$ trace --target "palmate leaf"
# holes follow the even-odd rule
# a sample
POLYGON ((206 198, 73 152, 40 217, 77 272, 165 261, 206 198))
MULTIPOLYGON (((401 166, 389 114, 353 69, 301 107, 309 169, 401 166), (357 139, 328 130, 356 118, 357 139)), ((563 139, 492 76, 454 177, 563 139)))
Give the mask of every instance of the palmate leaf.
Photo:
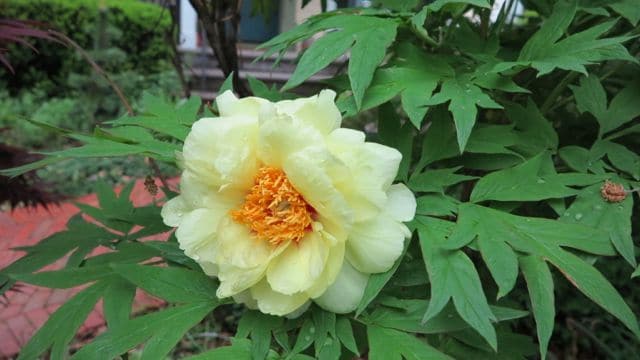
POLYGON ((509 201, 534 201, 557 198, 562 198, 574 195, 579 191, 569 187, 575 185, 590 185, 604 180, 603 176, 596 175, 564 173, 560 174, 545 171, 545 164, 550 164, 550 155, 546 153, 541 153, 521 164, 514 167, 494 172, 481 178, 475 186, 470 199, 474 203, 488 200, 509 201))
POLYGON ((199 322, 219 304, 212 300, 191 303, 173 307, 136 318, 128 321, 117 328, 108 330, 76 353, 71 359, 82 359, 115 358, 133 348, 139 344, 148 341, 143 353, 143 359, 154 359, 163 358, 177 343, 187 330, 199 322), (148 357, 146 353, 152 354, 148 357))
POLYGON ((629 54, 627 50, 622 44, 633 37, 623 36, 599 39, 615 25, 616 21, 610 21, 593 26, 586 30, 569 36, 561 40, 560 39, 571 23, 577 10, 577 0, 563 0, 557 2, 551 15, 543 24, 541 28, 526 42, 516 62, 505 62, 497 64, 493 69, 494 72, 501 72, 517 66, 530 66, 538 70, 538 77, 548 73, 557 68, 584 73, 587 73, 585 65, 606 60, 624 60, 638 62, 635 58, 629 54))
MULTIPOLYGON (((413 125, 419 129, 428 110, 427 104, 440 79, 454 76, 454 70, 443 58, 429 54, 414 46, 406 43, 401 43, 396 50, 397 56, 389 66, 377 70, 369 87, 365 93, 360 110, 366 110, 381 105, 400 94, 402 107, 413 125)), ((358 110, 353 95, 339 100, 339 105, 345 112, 345 116, 351 116, 356 114, 358 110)))
POLYGON ((612 244, 617 250, 631 266, 636 267, 637 263, 635 258, 633 241, 631 235, 631 218, 633 206, 633 197, 629 196, 621 202, 617 203, 611 203, 602 198, 600 191, 600 183, 586 188, 579 193, 575 200, 559 219, 561 222, 582 224, 595 228, 602 229, 608 234, 612 244))
MULTIPOLYGON (((363 321, 370 325, 386 327, 406 332, 424 334, 436 334, 457 332, 462 330, 469 329, 470 325, 463 320, 451 304, 445 306, 443 310, 425 323, 421 322, 429 306, 430 301, 421 299, 399 299, 387 296, 380 300, 380 306, 369 314, 363 317, 363 321)), ((522 318, 528 315, 526 311, 497 306, 490 306, 491 311, 495 315, 498 322, 507 321, 522 318)))
POLYGON ((35 359, 52 346, 50 359, 65 359, 67 345, 73 338, 77 330, 82 324, 97 302, 104 292, 109 286, 109 282, 99 282, 83 290, 70 299, 53 313, 42 327, 37 331, 26 345, 22 347, 18 359, 35 359))
POLYGON ((493 109, 500 109, 503 107, 494 101, 477 86, 473 84, 468 76, 462 75, 458 75, 456 78, 445 80, 439 92, 434 95, 428 100, 426 105, 434 105, 449 102, 449 109, 453 116, 456 127, 457 141, 460 152, 464 151, 470 136, 476 121, 477 110, 477 106, 493 109))
POLYGON ((526 281, 532 309, 536 324, 536 329, 538 337, 540 355, 544 359, 547 352, 548 344, 553 331, 555 314, 553 279, 548 267, 543 258, 533 255, 523 256, 519 258, 520 268, 526 281))
POLYGON ((637 100, 640 95, 640 78, 631 81, 612 98, 611 102, 607 106, 607 95, 600 81, 594 76, 590 76, 581 78, 579 86, 570 86, 573 92, 576 100, 577 107, 580 112, 589 112, 594 116, 600 125, 599 134, 599 139, 605 134, 631 121, 635 118, 640 115, 640 104, 637 100))
POLYGON ((370 349, 369 352, 369 359, 373 360, 402 359, 412 360, 431 359, 451 359, 450 357, 429 345, 423 340, 417 338, 411 334, 387 328, 370 325, 367 329, 368 340, 370 349))
POLYGON ((457 311, 464 320, 486 340, 493 349, 497 349, 497 340, 495 330, 491 322, 497 320, 496 316, 490 309, 481 284, 479 276, 473 263, 462 251, 453 251, 442 248, 453 226, 453 223, 428 217, 419 217, 417 220, 419 237, 425 263, 431 284, 431 299, 422 322, 427 322, 444 309, 451 298, 457 311))
MULTIPOLYGON (((395 39, 398 22, 393 19, 365 16, 355 15, 336 15, 318 19, 307 25, 303 24, 301 28, 306 28, 309 35, 321 31, 332 30, 316 41, 305 51, 291 77, 283 87, 283 90, 290 89, 300 84, 313 75, 327 66, 341 55, 350 50, 348 73, 357 108, 361 107, 364 94, 372 79, 376 68, 382 61, 386 53, 386 49, 395 39)), ((278 46, 279 44, 270 42, 262 46, 278 46)))
POLYGON ((554 266, 579 290, 622 322, 636 335, 640 335, 636 317, 616 290, 599 271, 583 259, 564 249, 566 247, 597 255, 615 255, 615 250, 604 230, 576 224, 568 224, 552 220, 518 216, 472 204, 460 205, 457 225, 446 243, 447 248, 456 249, 477 238, 497 242, 505 242, 516 251, 540 257, 554 266))

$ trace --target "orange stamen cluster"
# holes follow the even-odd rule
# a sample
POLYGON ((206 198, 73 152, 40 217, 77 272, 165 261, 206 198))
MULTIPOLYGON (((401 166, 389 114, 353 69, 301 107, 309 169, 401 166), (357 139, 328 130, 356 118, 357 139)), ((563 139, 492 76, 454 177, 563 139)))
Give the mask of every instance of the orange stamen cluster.
POLYGON ((258 238, 265 240, 274 245, 290 240, 299 243, 306 233, 311 230, 313 219, 314 210, 304 199, 300 193, 294 188, 281 169, 266 166, 259 169, 250 192, 246 195, 244 203, 240 209, 230 211, 232 219, 239 223, 247 225, 258 238))

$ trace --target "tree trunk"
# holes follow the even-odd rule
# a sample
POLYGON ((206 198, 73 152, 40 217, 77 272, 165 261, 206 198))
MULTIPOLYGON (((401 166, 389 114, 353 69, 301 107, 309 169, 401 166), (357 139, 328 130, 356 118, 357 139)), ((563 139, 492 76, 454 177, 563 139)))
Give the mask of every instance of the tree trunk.
POLYGON ((216 57, 220 68, 226 77, 233 73, 233 82, 234 90, 241 96, 249 96, 251 93, 240 79, 238 71, 237 34, 240 16, 240 10, 241 0, 189 0, 196 11, 199 19, 205 31, 207 39, 216 57), (226 26, 228 22, 231 26, 226 26))

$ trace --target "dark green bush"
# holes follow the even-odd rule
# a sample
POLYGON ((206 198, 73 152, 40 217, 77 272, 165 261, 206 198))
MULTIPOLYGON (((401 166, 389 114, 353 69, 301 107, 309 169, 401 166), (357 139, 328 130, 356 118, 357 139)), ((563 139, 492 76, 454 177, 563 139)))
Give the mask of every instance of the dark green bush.
MULTIPOLYGON (((106 21, 111 28, 117 29, 114 35, 112 30, 100 35, 106 37, 111 46, 121 49, 127 55, 126 62, 118 62, 118 68, 114 70, 105 65, 107 71, 120 72, 133 69, 142 74, 156 73, 166 68, 170 50, 165 40, 165 33, 170 24, 170 15, 166 10, 159 6, 138 1, 122 0, 105 0, 100 2, 93 0, 4 0, 0 5, 0 17, 33 20, 47 23, 55 29, 67 35, 85 49, 91 50, 99 46, 96 33, 100 18, 101 11, 105 11, 106 21)), ((85 61, 72 49, 59 44, 37 39, 34 44, 40 53, 36 53, 23 46, 12 46, 8 56, 16 72, 12 76, 7 69, 0 68, 0 80, 11 95, 24 90, 38 88, 51 96, 65 95, 69 88, 67 83, 69 75, 73 73, 88 73, 92 71, 85 61)))

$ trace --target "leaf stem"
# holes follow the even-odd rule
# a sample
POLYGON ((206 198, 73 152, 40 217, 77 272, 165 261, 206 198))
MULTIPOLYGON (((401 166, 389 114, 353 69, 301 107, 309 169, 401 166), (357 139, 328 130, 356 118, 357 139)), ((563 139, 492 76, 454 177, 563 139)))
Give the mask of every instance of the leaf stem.
POLYGON ((544 102, 540 109, 541 113, 546 114, 551 108, 554 102, 566 87, 571 83, 578 77, 580 73, 574 72, 570 72, 561 80, 551 92, 544 102))

